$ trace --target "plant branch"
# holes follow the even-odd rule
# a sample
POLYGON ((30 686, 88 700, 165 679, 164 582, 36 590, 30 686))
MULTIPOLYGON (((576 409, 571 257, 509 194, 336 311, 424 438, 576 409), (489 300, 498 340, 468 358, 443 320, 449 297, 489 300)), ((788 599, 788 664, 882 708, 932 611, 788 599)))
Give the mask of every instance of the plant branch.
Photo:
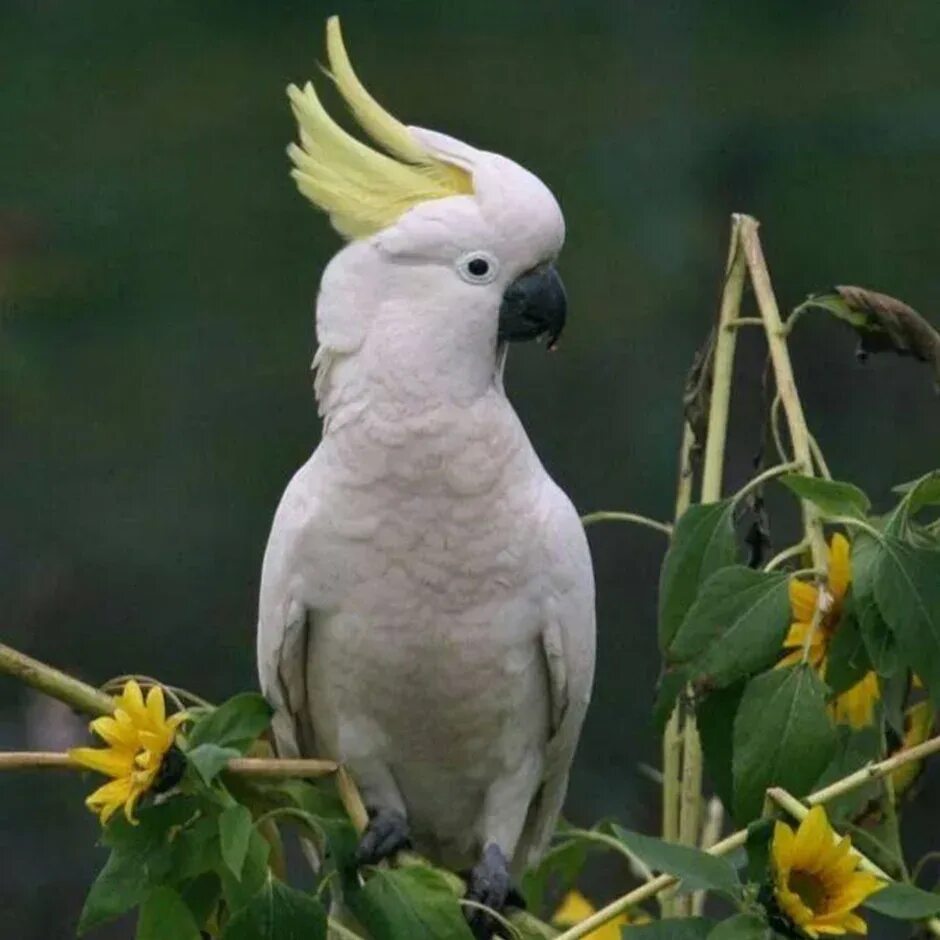
POLYGON ((113 711, 114 706, 112 698, 94 687, 26 655, 0 642, 0 671, 16 678, 28 685, 63 702, 80 712, 94 716, 108 714, 113 711))
POLYGON ((580 517, 582 524, 587 527, 598 522, 611 521, 632 523, 660 531, 668 536, 672 533, 672 526, 667 523, 658 521, 638 514, 616 511, 596 511, 580 517))
MULTIPOLYGON (((765 325, 765 331, 778 393, 787 421, 795 461, 804 475, 813 476, 813 466, 809 432, 796 384, 786 340, 786 333, 779 312, 759 238, 757 221, 747 215, 738 217, 740 225, 740 238, 760 313, 765 325)), ((802 500, 804 527, 812 556, 813 567, 820 571, 827 571, 828 557, 820 514, 810 501, 802 500)))
MULTIPOLYGON (((721 498, 737 332, 732 326, 739 316, 746 275, 745 258, 740 246, 740 219, 734 216, 726 265, 725 282, 719 310, 713 361, 709 411, 701 487, 701 503, 715 502, 721 498)), ((702 804, 702 748, 694 714, 690 712, 685 717, 682 735, 683 752, 680 797, 679 842, 694 847, 699 841, 702 804)), ((688 907, 688 899, 681 902, 688 907)))
POLYGON ((738 318, 746 274, 745 256, 740 249, 741 217, 734 215, 727 263, 724 288, 719 309, 718 324, 712 367, 712 381, 701 491, 703 504, 720 500, 728 425, 734 356, 738 332, 730 325, 738 318))
MULTIPOLYGON (((320 759, 237 758, 236 758, 231 758, 224 767, 228 772, 250 777, 301 778, 319 778, 338 772, 339 766, 336 762, 320 759)), ((84 771, 88 768, 72 760, 67 753, 47 752, 0 752, 0 770, 41 769, 56 769, 84 771)))
POLYGON ((595 842, 606 846, 622 855, 626 860, 632 872, 645 881, 653 880, 654 875, 646 864, 622 842, 613 836, 597 831, 573 828, 565 830, 565 836, 569 838, 595 842))

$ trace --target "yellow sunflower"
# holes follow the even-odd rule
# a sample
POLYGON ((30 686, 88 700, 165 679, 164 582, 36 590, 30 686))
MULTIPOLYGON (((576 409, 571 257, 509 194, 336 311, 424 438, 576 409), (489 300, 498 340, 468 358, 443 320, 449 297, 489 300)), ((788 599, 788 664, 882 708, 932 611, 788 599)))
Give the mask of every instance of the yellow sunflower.
MULTIPOLYGON (((571 890, 564 898, 552 918, 552 923, 561 928, 572 927, 583 921, 596 912, 596 907, 582 894, 576 890, 571 890)), ((641 912, 633 915, 624 912, 589 933, 583 940, 621 940, 621 928, 625 926, 649 923, 650 918, 641 912)))
POLYGON ((831 707, 834 719, 838 722, 848 724, 854 729, 861 729, 874 723, 874 707, 881 697, 880 687, 877 674, 870 670, 858 683, 837 697, 831 707))
POLYGON ((824 809, 818 805, 809 812, 795 833, 786 823, 776 822, 771 848, 775 898, 782 913, 798 928, 813 939, 822 935, 867 934, 867 923, 853 911, 869 896, 884 887, 884 883, 871 874, 857 870, 858 857, 852 852, 850 837, 839 838, 830 825, 824 809))
MULTIPOLYGON (((899 752, 903 751, 922 743, 930 737, 934 722, 934 711, 930 702, 925 700, 910 707, 905 713, 905 732, 899 752)), ((919 775, 924 761, 912 761, 899 767, 891 773, 896 796, 900 796, 909 789, 919 775)))
POLYGON ((163 690, 158 686, 152 686, 145 699, 138 683, 132 679, 126 683, 120 696, 115 699, 115 709, 112 715, 98 718, 89 726, 108 746, 104 748, 76 748, 69 751, 70 758, 75 763, 109 776, 112 780, 94 791, 86 800, 86 805, 99 815, 103 825, 122 805, 128 821, 134 821, 134 808, 138 800, 153 785, 166 754, 173 745, 177 730, 187 716, 183 711, 167 717, 163 690))
MULTIPOLYGON (((830 646, 840 625, 846 596, 851 580, 850 545, 844 535, 837 533, 831 539, 829 548, 827 597, 820 621, 810 641, 808 660, 824 679, 830 646)), ((778 664, 779 668, 801 662, 805 641, 812 628, 812 621, 819 597, 818 586, 792 578, 789 583, 789 593, 793 622, 784 643, 785 654, 778 664)), ((860 681, 837 697, 831 705, 831 712, 835 720, 859 729, 873 723, 875 706, 881 696, 877 674, 870 670, 860 681)))
MULTIPOLYGON (((824 606, 821 620, 811 639, 809 651, 809 662, 819 670, 824 665, 832 639, 839 625, 845 599, 851 579, 850 552, 849 542, 840 532, 832 537, 829 546, 828 577, 828 603, 824 606)), ((780 662, 780 667, 801 662, 804 644, 810 631, 819 593, 817 586, 791 577, 789 584, 791 610, 794 621, 784 642, 784 649, 790 650, 780 662)))

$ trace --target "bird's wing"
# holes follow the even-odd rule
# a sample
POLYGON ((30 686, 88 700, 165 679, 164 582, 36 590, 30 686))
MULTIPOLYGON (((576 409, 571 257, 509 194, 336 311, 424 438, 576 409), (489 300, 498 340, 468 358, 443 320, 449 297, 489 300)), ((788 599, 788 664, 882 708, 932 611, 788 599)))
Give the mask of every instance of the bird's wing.
POLYGON ((312 587, 309 578, 300 579, 299 553, 303 544, 317 524, 317 499, 310 494, 309 464, 298 472, 287 488, 275 515, 264 559, 261 579, 257 641, 257 658, 261 690, 275 711, 272 726, 278 753, 285 757, 309 756, 317 754, 307 693, 308 646, 316 615, 316 603, 311 603, 312 587))
POLYGON ((527 866, 538 860, 550 840, 564 800, 570 769, 591 695, 595 660, 594 580, 589 548, 582 524, 568 497, 553 484, 549 496, 548 510, 544 517, 545 565, 545 613, 542 641, 550 687, 551 717, 551 735, 547 744, 543 784, 527 823, 523 838, 523 857, 527 866))

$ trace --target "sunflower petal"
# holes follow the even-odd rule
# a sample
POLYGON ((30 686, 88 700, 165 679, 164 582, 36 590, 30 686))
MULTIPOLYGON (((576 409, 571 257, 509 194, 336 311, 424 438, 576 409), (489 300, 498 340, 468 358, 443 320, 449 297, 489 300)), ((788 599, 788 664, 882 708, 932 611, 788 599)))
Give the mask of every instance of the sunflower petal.
POLYGON ((836 533, 830 541, 829 552, 828 587, 836 602, 840 603, 846 595, 851 578, 850 544, 847 538, 841 533, 836 533))
POLYGON ((795 620, 805 622, 811 621, 817 603, 818 591, 814 585, 791 577, 789 581, 789 595, 792 614, 795 620))
POLYGON ((117 778, 125 776, 131 772, 134 762, 134 751, 111 748, 101 749, 84 747, 68 750, 68 756, 73 762, 112 777, 117 778))
POLYGON ((164 694, 162 688, 155 684, 148 692, 146 700, 146 708, 153 723, 159 726, 164 724, 166 715, 164 694))
POLYGON ((135 748, 137 744, 137 737, 133 726, 119 721, 111 716, 103 716, 92 721, 90 725, 91 730, 109 745, 115 747, 135 748))

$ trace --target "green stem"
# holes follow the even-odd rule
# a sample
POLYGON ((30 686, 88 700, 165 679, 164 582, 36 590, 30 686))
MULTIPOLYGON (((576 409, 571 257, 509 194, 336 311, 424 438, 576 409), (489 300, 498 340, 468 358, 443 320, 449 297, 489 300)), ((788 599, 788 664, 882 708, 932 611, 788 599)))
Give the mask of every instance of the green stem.
POLYGON ((644 880, 652 880, 654 876, 649 867, 624 844, 613 836, 591 830, 577 829, 566 829, 564 834, 566 838, 579 839, 604 845, 622 855, 627 861, 635 873, 644 880))
MULTIPOLYGON (((712 369, 712 381, 701 487, 701 503, 717 502, 721 497, 729 418, 737 330, 731 326, 739 316, 746 275, 745 257, 740 244, 740 220, 736 215, 733 220, 726 271, 725 283, 720 306, 712 369)), ((685 718, 682 735, 683 749, 680 805, 679 842, 689 846, 698 846, 702 803, 702 749, 694 714, 690 713, 685 718)), ((680 906, 689 909, 689 898, 683 898, 680 906)))
POLYGON ((703 503, 714 502, 720 499, 727 436, 734 357, 738 332, 730 325, 738 318, 746 274, 745 255, 740 249, 741 217, 735 216, 733 220, 725 282, 720 307, 712 367, 712 382, 701 490, 703 503))
POLYGON ((774 570, 781 565, 792 558, 797 557, 807 550, 809 543, 803 540, 798 543, 783 550, 771 559, 764 567, 765 572, 774 570))
POLYGON ((103 714, 110 714, 114 708, 113 699, 96 688, 26 655, 0 642, 0 672, 5 673, 44 693, 65 703, 78 711, 96 717, 103 714))
POLYGON ((669 523, 660 522, 638 514, 616 511, 597 511, 580 517, 582 524, 586 527, 599 522, 612 521, 632 523, 660 531, 668 536, 672 534, 672 527, 669 523))
MULTIPOLYGON (((662 744, 663 763, 662 798, 662 835, 666 842, 678 842, 679 836, 682 743, 680 706, 673 709, 665 729, 662 744)), ((691 503, 694 482, 694 471, 692 456, 696 441, 693 429, 686 421, 683 428, 683 436, 679 454, 677 490, 674 515, 677 523, 691 503)), ((666 893, 659 898, 661 914, 665 917, 674 916, 677 912, 677 902, 673 895, 666 893)))
POLYGON ((762 472, 747 483, 732 496, 732 503, 737 503, 754 490, 769 480, 773 478, 795 470, 801 469, 801 465, 795 461, 792 461, 776 465, 762 472))

